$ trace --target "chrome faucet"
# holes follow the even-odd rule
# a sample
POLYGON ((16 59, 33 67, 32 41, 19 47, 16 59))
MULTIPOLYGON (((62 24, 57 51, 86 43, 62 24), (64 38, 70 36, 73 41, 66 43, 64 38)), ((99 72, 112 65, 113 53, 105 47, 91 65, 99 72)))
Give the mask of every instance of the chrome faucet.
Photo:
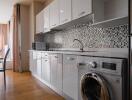
POLYGON ((74 39, 73 42, 78 41, 81 45, 80 49, 83 53, 84 50, 84 46, 82 42, 83 41, 77 40, 79 39, 74 39))

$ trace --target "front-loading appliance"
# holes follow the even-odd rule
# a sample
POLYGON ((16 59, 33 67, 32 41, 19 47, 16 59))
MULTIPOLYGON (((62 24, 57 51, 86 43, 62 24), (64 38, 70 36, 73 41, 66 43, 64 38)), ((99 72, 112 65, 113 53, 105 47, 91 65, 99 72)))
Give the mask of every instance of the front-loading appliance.
POLYGON ((78 100, 126 100, 125 97, 127 90, 126 91, 126 86, 127 82, 125 81, 126 77, 126 75, 125 71, 127 67, 127 59, 114 58, 102 57, 92 57, 80 56, 79 59, 78 67, 79 75, 78 73, 79 79, 78 84, 78 100))

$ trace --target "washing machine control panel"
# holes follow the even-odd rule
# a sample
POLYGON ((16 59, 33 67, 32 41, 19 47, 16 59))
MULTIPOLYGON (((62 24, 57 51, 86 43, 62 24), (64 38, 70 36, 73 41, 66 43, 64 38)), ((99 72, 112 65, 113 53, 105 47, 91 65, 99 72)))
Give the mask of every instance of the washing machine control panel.
POLYGON ((112 70, 116 70, 117 68, 116 69, 117 65, 116 63, 103 62, 102 63, 102 68, 112 70))
POLYGON ((122 67, 123 61, 124 59, 109 58, 97 57, 89 57, 79 56, 79 58, 78 58, 80 63, 79 64, 79 68, 84 69, 90 71, 94 71, 104 73, 116 75, 121 75, 122 73, 122 67))

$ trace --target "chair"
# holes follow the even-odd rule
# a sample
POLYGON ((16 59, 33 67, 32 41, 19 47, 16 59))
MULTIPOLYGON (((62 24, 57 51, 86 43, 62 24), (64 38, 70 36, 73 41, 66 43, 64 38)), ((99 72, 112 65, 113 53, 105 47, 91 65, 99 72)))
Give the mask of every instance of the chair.
POLYGON ((0 72, 3 72, 4 74, 4 85, 6 89, 6 72, 5 74, 6 68, 6 62, 8 54, 9 54, 10 48, 8 48, 4 57, 5 58, 2 58, 0 59, 0 63, 2 63, 2 68, 0 68, 0 72))

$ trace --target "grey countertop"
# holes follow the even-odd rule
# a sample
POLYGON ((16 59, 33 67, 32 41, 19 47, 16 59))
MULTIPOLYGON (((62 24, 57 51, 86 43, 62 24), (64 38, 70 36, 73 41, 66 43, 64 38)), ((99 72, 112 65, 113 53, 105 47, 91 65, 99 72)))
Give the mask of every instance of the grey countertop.
POLYGON ((113 49, 109 50, 111 49, 105 49, 101 50, 97 49, 99 50, 95 49, 97 50, 93 49, 95 50, 84 51, 84 52, 73 50, 58 50, 46 51, 32 50, 28 50, 31 51, 35 51, 47 53, 55 53, 70 54, 74 55, 89 56, 96 56, 107 57, 122 58, 128 58, 128 49, 120 49, 116 48, 118 49, 113 49))

